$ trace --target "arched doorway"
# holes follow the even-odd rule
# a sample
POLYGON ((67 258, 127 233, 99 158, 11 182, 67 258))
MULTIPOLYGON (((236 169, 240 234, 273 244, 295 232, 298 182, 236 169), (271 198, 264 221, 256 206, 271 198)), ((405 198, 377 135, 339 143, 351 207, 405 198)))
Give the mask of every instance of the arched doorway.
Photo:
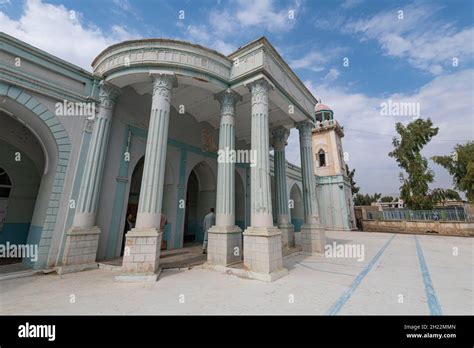
POLYGON ((7 172, 0 166, 0 231, 2 231, 5 221, 6 216, 8 209, 9 198, 12 187, 11 181, 9 176, 7 172))
MULTIPOLYGON (((120 256, 123 256, 125 236, 128 231, 135 226, 138 210, 139 201, 144 165, 144 155, 137 162, 133 170, 130 180, 130 184, 126 212, 124 218, 124 227, 120 234, 121 248, 120 256)), ((164 188, 162 206, 162 213, 166 219, 166 223, 164 227, 162 239, 162 249, 169 249, 170 245, 171 221, 169 221, 170 212, 174 206, 175 201, 171 198, 174 196, 173 187, 173 176, 171 167, 167 161, 165 169, 164 188)))
POLYGON ((235 176, 235 224, 240 227, 243 231, 247 227, 245 221, 245 189, 243 181, 240 175, 236 169, 235 176))
POLYGON ((294 208, 290 209, 291 222, 294 226, 296 231, 300 232, 302 226, 304 222, 304 211, 302 195, 301 191, 298 185, 296 183, 291 187, 290 194, 290 198, 293 203, 293 207, 294 208))
POLYGON ((6 238, 7 224, 14 223, 15 237, 23 241, 26 234, 26 244, 31 249, 37 248, 36 256, 24 258, 23 265, 40 269, 57 265, 61 254, 61 244, 64 234, 64 230, 56 227, 65 225, 70 209, 69 203, 71 188, 65 184, 69 168, 71 149, 71 144, 68 133, 59 119, 51 110, 33 95, 19 88, 0 81, 1 108, 0 113, 0 140, 2 141, 0 155, 4 157, 4 161, 0 166, 8 172, 12 182, 12 190, 10 194, 8 210, 2 230, 3 238, 6 238), (21 201, 17 207, 21 215, 14 214, 15 192, 19 194, 16 200, 21 201), (18 180, 15 171, 21 169, 23 173, 24 185, 18 180))
POLYGON ((202 243, 204 239, 203 222, 204 218, 209 212, 211 208, 215 208, 216 200, 216 180, 213 171, 207 163, 203 161, 197 164, 191 171, 188 178, 186 194, 185 216, 183 236, 183 247, 192 244, 202 243))
MULTIPOLYGON (((24 245, 28 242, 34 212, 41 181, 45 160, 41 145, 34 134, 25 126, 13 118, 0 111, 0 123, 5 130, 0 130, 0 245, 24 245)), ((7 264, 20 262, 21 258, 0 258, 0 264, 7 264)), ((28 264, 35 261, 24 259, 28 264)))
POLYGON ((185 218, 183 240, 183 245, 189 243, 198 242, 201 236, 199 225, 198 217, 197 213, 198 205, 199 183, 196 175, 194 169, 190 175, 188 181, 186 195, 185 218))

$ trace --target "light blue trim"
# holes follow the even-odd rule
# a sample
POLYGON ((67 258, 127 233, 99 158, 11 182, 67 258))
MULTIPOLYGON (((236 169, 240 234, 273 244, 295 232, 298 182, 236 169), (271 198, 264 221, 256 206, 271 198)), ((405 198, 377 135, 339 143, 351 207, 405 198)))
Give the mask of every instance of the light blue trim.
POLYGON ((209 73, 205 73, 191 67, 187 68, 177 65, 170 63, 157 62, 156 64, 141 65, 137 67, 132 67, 126 68, 120 67, 116 70, 111 72, 107 72, 106 82, 117 77, 122 77, 126 75, 133 74, 144 73, 149 74, 150 70, 159 70, 164 72, 175 73, 182 75, 190 76, 194 78, 203 79, 207 79, 208 81, 217 85, 224 89, 229 88, 229 85, 225 78, 218 75, 213 76, 209 73))
POLYGON ((434 289, 426 262, 423 253, 420 243, 416 235, 414 236, 416 244, 416 248, 424 284, 427 300, 430 312, 430 315, 443 315, 442 310, 434 289))
MULTIPOLYGON (((127 145, 128 135, 130 128, 126 125, 124 133, 124 141, 122 145, 122 150, 120 154, 120 164, 118 176, 116 179, 116 187, 109 232, 106 249, 105 256, 106 259, 114 258, 116 256, 116 252, 119 241, 120 229, 121 223, 125 218, 123 211, 127 203, 126 198, 126 194, 127 180, 118 180, 118 178, 128 178, 129 166, 129 161, 124 161, 123 156, 127 149, 127 145)), ((129 151, 130 152, 132 141, 132 137, 130 137, 129 151)))
POLYGON ((11 244, 25 244, 27 240, 28 234, 30 227, 30 223, 4 223, 4 224, 0 232, 0 245, 8 242, 11 244))
POLYGON ((81 82, 85 84, 85 93, 90 94, 94 78, 93 74, 79 67, 39 49, 2 32, 0 35, 1 49, 13 55, 34 63, 56 73, 81 82))
POLYGON ((395 233, 383 246, 372 259, 368 265, 364 268, 354 280, 350 286, 328 310, 325 315, 335 315, 341 310, 344 305, 350 298, 365 277, 371 270, 375 264, 379 259, 388 246, 396 236, 395 233))
MULTIPOLYGON (((70 199, 72 199, 77 202, 79 194, 80 186, 85 166, 81 164, 85 163, 85 162, 90 143, 92 134, 90 133, 84 132, 81 146, 81 150, 79 155, 79 159, 77 163, 76 175, 74 181, 73 188, 70 199)), ((69 208, 65 227, 65 231, 69 230, 72 226, 76 208, 69 208)), ((58 264, 61 264, 64 253, 66 241, 66 234, 62 238, 61 248, 60 249, 58 259, 58 264)))
POLYGON ((296 219, 291 219, 291 222, 294 226, 294 230, 295 232, 299 232, 301 231, 301 227, 304 223, 304 219, 300 219, 294 218, 296 219))
MULTIPOLYGON (((179 248, 182 246, 184 230, 184 215, 185 209, 179 207, 180 199, 185 200, 186 188, 186 176, 187 148, 181 148, 180 159, 178 190, 176 206, 176 224, 174 236, 173 247, 175 248, 179 248)), ((170 141, 167 142, 170 143, 170 141)))
POLYGON ((165 224, 162 239, 163 241, 167 241, 167 250, 171 249, 170 248, 170 240, 172 229, 172 224, 168 222, 168 223, 165 224))
MULTIPOLYGON (((185 199, 186 187, 186 160, 188 152, 195 153, 199 155, 217 160, 217 153, 209 152, 205 151, 198 147, 181 142, 172 138, 168 138, 167 146, 171 146, 180 149, 180 162, 179 177, 177 199, 177 207, 176 222, 173 235, 171 225, 167 234, 168 242, 168 249, 182 247, 182 239, 184 231, 184 209, 179 209, 179 199, 185 199)), ((106 259, 115 257, 116 244, 118 239, 120 224, 123 217, 123 207, 126 203, 126 182, 122 181, 118 181, 115 189, 114 202, 111 221, 107 243, 106 254, 106 259)), ((126 128, 122 148, 125 152, 129 129, 131 133, 131 142, 133 142, 133 136, 141 137, 146 139, 147 135, 147 130, 130 125, 126 125, 126 128)), ((128 161, 126 164, 127 167, 125 171, 123 160, 119 170, 118 176, 124 179, 128 178, 128 161)), ((244 163, 237 163, 236 166, 243 167, 249 172, 250 166, 244 163)), ((248 220, 247 227, 250 223, 250 207, 247 202, 246 212, 248 210, 247 216, 248 220)), ((247 181, 249 186, 249 179, 247 181)))
MULTIPOLYGON (((40 242, 42 234, 43 227, 41 226, 37 226, 31 225, 28 234, 27 244, 32 245, 40 245, 40 242)), ((39 268, 36 266, 39 260, 39 254, 38 256, 38 260, 35 262, 27 258, 22 259, 22 263, 28 267, 30 267, 39 268)))
POLYGON ((345 202, 345 189, 344 184, 342 189, 341 189, 338 184, 335 189, 339 190, 340 192, 340 203, 339 207, 341 211, 342 215, 341 218, 344 229, 349 230, 349 223, 348 218, 349 220, 348 213, 348 208, 345 202))
MULTIPOLYGON (((175 147, 179 149, 183 149, 183 148, 192 153, 195 153, 202 156, 215 159, 218 157, 217 153, 211 152, 206 151, 198 147, 170 138, 168 138, 167 145, 175 147)), ((141 137, 147 139, 147 130, 130 125, 129 125, 132 135, 141 137)), ((250 164, 242 163, 236 163, 236 166, 244 168, 248 168, 250 164)))
POLYGON ((247 228, 251 223, 251 206, 250 197, 251 193, 250 182, 251 182, 250 177, 250 166, 246 166, 246 177, 245 198, 245 228, 247 228))

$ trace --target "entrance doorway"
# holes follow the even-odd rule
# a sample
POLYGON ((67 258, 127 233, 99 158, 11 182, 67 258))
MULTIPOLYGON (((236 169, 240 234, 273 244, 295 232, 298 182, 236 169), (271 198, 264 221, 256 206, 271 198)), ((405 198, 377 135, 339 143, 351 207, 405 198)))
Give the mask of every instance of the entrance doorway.
POLYGON ((198 201, 199 183, 196 175, 194 169, 189 176, 186 194, 185 221, 184 225, 183 244, 189 243, 198 242, 201 236, 199 225, 198 217, 197 215, 198 201))
POLYGON ((200 161, 190 172, 187 183, 186 199, 184 219, 183 247, 195 244, 202 244, 204 239, 203 222, 205 216, 210 212, 210 208, 215 208, 216 200, 216 181, 214 173, 210 166, 204 161, 200 161))
POLYGON ((299 232, 304 222, 304 211, 302 195, 300 188, 297 184, 293 184, 290 191, 290 198, 293 203, 293 208, 290 209, 291 222, 295 228, 295 232, 299 232))

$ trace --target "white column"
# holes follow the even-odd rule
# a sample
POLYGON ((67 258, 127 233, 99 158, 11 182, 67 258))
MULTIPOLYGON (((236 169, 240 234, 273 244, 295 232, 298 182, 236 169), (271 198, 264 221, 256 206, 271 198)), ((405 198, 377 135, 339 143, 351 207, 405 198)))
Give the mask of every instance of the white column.
POLYGON ((70 272, 66 269, 74 270, 92 268, 96 267, 95 261, 99 242, 100 229, 96 224, 96 218, 104 166, 110 130, 115 102, 120 92, 118 89, 103 81, 100 83, 99 96, 99 104, 97 112, 94 118, 94 123, 89 148, 84 164, 84 169, 72 227, 66 233, 66 239, 61 268, 60 272, 70 272), (88 240, 88 246, 84 247, 80 241, 88 240))
POLYGON ((294 228, 289 219, 288 195, 287 188, 286 163, 285 149, 290 132, 286 127, 278 127, 272 130, 273 140, 274 156, 275 192, 276 196, 275 198, 278 227, 282 233, 282 243, 284 248, 292 247, 295 245, 294 236, 294 228))
POLYGON ((99 99, 100 101, 97 114, 94 120, 94 125, 88 152, 84 166, 84 170, 81 182, 80 190, 76 208, 76 212, 74 217, 73 226, 84 228, 95 226, 96 220, 97 207, 99 196, 103 170, 106 154, 110 129, 115 102, 120 93, 118 89, 101 81, 99 92, 99 99))
POLYGON ((316 193, 316 185, 314 175, 314 169, 312 147, 312 130, 314 126, 312 122, 307 121, 296 124, 299 131, 301 165, 303 184, 303 196, 305 220, 305 224, 319 224, 319 217, 316 193))
POLYGON ((251 167, 251 226, 258 227, 273 227, 272 204, 270 182, 269 143, 268 99, 268 93, 272 86, 264 79, 260 79, 248 85, 252 94, 251 101, 251 149, 256 155, 256 161, 255 165, 251 167))
POLYGON ((214 96, 220 102, 220 115, 221 119, 220 123, 219 140, 218 172, 217 187, 216 226, 235 226, 235 163, 226 157, 230 152, 235 150, 235 132, 234 128, 235 118, 235 108, 236 102, 241 100, 241 96, 230 89, 228 89, 214 96))
POLYGON ((208 230, 208 245, 207 258, 209 264, 226 266, 242 259, 242 238, 241 229, 235 225, 235 164, 230 156, 231 151, 235 151, 235 132, 234 128, 235 118, 235 107, 237 102, 241 100, 241 96, 230 89, 225 90, 214 97, 220 102, 220 118, 218 164, 216 220, 216 225, 208 230))
POLYGON ((301 240, 303 251, 312 254, 318 254, 323 252, 325 244, 325 232, 320 223, 316 191, 316 184, 314 174, 314 170, 312 144, 312 131, 314 124, 308 120, 297 124, 296 126, 299 130, 300 146, 301 165, 303 184, 303 200, 304 206, 305 222, 301 229, 301 240))
POLYGON ((176 84, 176 78, 173 74, 152 73, 153 93, 144 164, 143 174, 140 192, 136 227, 126 234, 126 243, 122 268, 125 274, 116 277, 117 280, 126 281, 133 280, 156 281, 160 273, 159 262, 161 247, 162 233, 160 227, 167 146, 171 101, 171 90, 176 84))
POLYGON ((139 203, 136 224, 136 228, 154 228, 159 229, 161 216, 164 176, 165 172, 168 132, 170 112, 171 89, 176 82, 175 76, 167 74, 153 74, 153 93, 150 120, 149 124, 146 148, 142 180, 139 199, 139 203))
POLYGON ((269 281, 275 280, 287 274, 287 270, 283 268, 282 249, 282 233, 278 228, 273 226, 270 180, 269 145, 269 112, 268 114, 270 84, 264 77, 247 85, 251 92, 251 148, 257 161, 251 167, 251 226, 244 231, 244 265, 257 279, 269 281))

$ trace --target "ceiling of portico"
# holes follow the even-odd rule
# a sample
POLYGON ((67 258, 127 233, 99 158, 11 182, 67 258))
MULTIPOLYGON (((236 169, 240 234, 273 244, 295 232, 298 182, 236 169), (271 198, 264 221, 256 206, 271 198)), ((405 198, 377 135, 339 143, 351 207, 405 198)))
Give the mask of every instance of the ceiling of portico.
MULTIPOLYGON (((222 87, 204 80, 188 76, 177 75, 178 86, 172 89, 171 105, 178 111, 184 107, 184 111, 188 114, 192 115, 198 122, 206 122, 218 130, 220 123, 220 106, 217 100, 214 99, 214 95, 224 89, 222 87)), ((237 141, 244 141, 250 145, 251 133, 251 94, 247 87, 241 85, 234 90, 241 95, 243 99, 236 106, 236 115, 235 130, 237 141)), ((151 79, 148 74, 142 73, 143 74, 128 75, 116 78, 111 82, 118 87, 122 87, 131 86, 139 95, 151 95, 153 87, 151 79)), ((277 96, 275 90, 269 93, 269 125, 270 129, 279 125, 283 125, 289 128, 293 127, 294 122, 299 120, 293 120, 288 113, 281 109, 275 102, 277 96)))

